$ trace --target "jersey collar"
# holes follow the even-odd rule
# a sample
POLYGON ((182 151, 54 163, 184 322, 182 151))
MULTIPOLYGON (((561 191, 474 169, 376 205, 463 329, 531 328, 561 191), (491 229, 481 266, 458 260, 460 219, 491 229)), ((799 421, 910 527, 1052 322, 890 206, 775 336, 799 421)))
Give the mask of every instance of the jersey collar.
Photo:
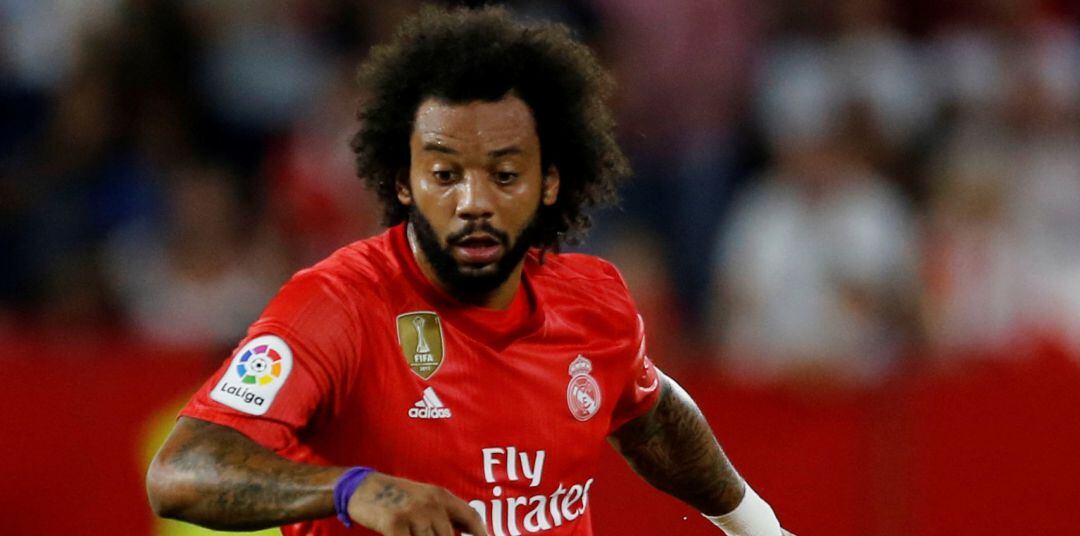
POLYGON ((509 307, 504 310, 487 308, 464 303, 449 295, 427 278, 421 270, 409 245, 406 233, 406 224, 402 223, 390 228, 389 233, 393 251, 403 269, 403 274, 415 291, 445 320, 463 330, 465 334, 495 349, 501 349, 518 339, 533 333, 543 325, 543 308, 533 287, 531 273, 540 268, 536 253, 531 251, 526 257, 521 282, 509 307))

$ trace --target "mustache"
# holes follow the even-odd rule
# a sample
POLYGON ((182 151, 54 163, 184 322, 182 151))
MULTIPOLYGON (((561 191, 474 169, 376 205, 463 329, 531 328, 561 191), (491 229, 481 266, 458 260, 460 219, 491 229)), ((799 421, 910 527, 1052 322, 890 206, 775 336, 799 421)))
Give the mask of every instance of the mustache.
POLYGON ((506 233, 495 228, 488 222, 470 221, 460 230, 449 235, 446 240, 448 245, 452 245, 461 241, 469 235, 479 232, 486 233, 493 237, 505 247, 509 245, 509 235, 506 233))

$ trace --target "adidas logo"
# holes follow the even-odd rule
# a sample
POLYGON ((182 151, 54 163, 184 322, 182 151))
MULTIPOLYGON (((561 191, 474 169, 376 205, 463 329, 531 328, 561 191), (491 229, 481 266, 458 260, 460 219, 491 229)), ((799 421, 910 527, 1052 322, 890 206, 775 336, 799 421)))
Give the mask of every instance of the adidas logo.
POLYGON ((437 395, 432 387, 427 387, 423 392, 422 399, 416 402, 414 407, 410 408, 408 412, 409 417, 420 419, 447 419, 452 416, 451 410, 444 405, 437 395))

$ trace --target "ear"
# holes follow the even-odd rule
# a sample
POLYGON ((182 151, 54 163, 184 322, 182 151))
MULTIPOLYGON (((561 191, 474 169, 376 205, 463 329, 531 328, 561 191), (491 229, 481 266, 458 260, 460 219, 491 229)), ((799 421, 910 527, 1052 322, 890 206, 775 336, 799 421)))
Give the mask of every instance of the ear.
POLYGON ((411 206, 413 201, 409 184, 409 174, 407 170, 403 170, 399 172, 395 181, 395 188, 398 200, 402 205, 411 206))
POLYGON ((558 170, 554 165, 550 165, 542 180, 542 195, 541 200, 544 206, 550 206, 554 205, 558 198, 558 194, 560 181, 560 176, 558 170))

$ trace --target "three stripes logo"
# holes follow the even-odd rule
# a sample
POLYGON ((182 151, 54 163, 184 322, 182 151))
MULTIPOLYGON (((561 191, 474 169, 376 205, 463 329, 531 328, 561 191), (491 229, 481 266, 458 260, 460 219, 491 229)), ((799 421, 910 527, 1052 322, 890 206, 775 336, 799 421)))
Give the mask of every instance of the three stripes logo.
POLYGON ((451 410, 444 405, 435 392, 433 388, 429 386, 423 392, 422 398, 414 404, 414 407, 410 408, 408 412, 409 417, 419 419, 449 419, 452 415, 451 410))

